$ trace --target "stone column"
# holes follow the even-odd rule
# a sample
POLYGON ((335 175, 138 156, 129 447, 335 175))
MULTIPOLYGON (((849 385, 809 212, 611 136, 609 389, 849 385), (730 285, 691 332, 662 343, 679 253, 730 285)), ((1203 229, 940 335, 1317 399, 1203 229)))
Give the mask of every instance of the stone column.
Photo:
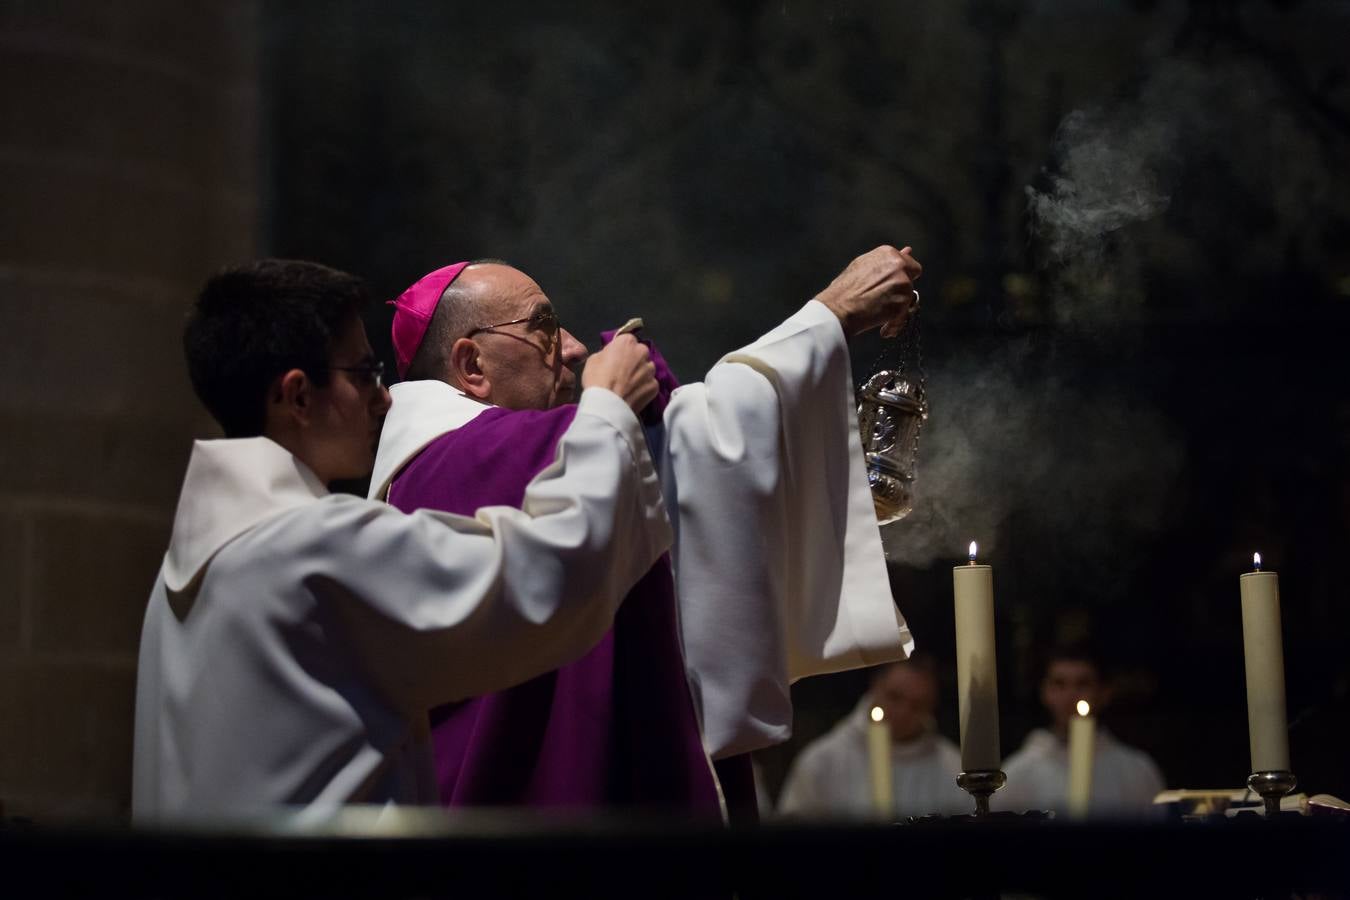
POLYGON ((0 433, 0 800, 7 815, 41 819, 124 814, 129 805, 135 662, 143 607, 165 547, 177 492, 193 435, 210 435, 212 427, 192 396, 180 350, 181 323, 196 290, 212 269, 255 255, 258 226, 258 8, 250 2, 44 2, 0 2, 0 150, 0 433))

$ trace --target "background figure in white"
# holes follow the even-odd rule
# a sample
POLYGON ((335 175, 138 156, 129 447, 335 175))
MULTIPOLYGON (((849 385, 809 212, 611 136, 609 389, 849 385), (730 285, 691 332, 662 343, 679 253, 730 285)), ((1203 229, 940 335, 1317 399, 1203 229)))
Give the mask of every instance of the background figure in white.
MULTIPOLYGON (((1041 701, 1051 718, 1051 729, 1034 729, 1017 752, 1005 761, 1004 768, 1008 778, 1006 787, 993 796, 992 808, 1008 810, 1053 810, 1060 816, 1067 814, 1068 759, 1067 730, 1079 700, 1086 700, 1097 717, 1109 704, 1109 690, 1103 679, 1099 658, 1089 647, 1077 646, 1056 649, 1048 656, 1040 688, 1041 701)), ((1098 717, 1089 814, 1096 817, 1134 817, 1154 815, 1153 797, 1165 788, 1159 768, 1146 753, 1126 745, 1109 733, 1098 717)))
POLYGON ((923 657, 874 669, 871 686, 852 712, 828 733, 805 747, 793 764, 783 788, 779 804, 780 814, 817 817, 874 817, 867 739, 870 709, 880 705, 890 729, 893 791, 896 817, 935 813, 953 814, 970 812, 970 800, 955 784, 960 768, 959 748, 936 731, 934 714, 938 703, 938 685, 932 666, 923 657))

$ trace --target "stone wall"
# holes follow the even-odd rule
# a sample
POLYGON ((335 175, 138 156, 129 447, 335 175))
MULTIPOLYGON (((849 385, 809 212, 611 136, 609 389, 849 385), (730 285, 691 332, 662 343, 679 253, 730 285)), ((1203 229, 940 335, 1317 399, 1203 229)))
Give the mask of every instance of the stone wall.
POLYGON ((0 453, 0 799, 6 814, 39 818, 120 814, 129 806, 135 656, 143 607, 165 545, 191 436, 211 432, 186 380, 179 343, 182 319, 195 291, 210 270, 255 253, 258 183, 257 7, 251 3, 125 2, 0 3, 0 177, 6 199, 0 209, 0 453))

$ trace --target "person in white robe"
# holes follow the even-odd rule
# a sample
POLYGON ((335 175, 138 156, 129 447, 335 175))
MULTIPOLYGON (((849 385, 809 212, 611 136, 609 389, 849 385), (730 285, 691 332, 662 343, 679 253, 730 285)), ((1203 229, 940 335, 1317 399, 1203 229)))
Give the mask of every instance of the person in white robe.
MULTIPOLYGON (((663 414, 663 439, 656 441, 662 487, 676 537, 672 552, 680 633, 687 675, 708 756, 716 760, 761 749, 788 739, 793 724, 789 685, 806 676, 876 665, 906 657, 914 642, 892 596, 858 432, 848 339, 872 328, 895 334, 918 303, 912 284, 922 270, 908 248, 880 247, 855 259, 826 289, 762 338, 721 358, 701 382, 676 388, 663 414)), ((399 472, 432 442, 494 406, 473 388, 484 364, 463 330, 446 338, 451 371, 441 380, 407 381, 392 387, 393 404, 382 435, 371 482, 371 497, 383 498, 399 472)), ((441 270, 457 277, 503 266, 461 263, 441 270)), ((544 293, 531 281, 528 292, 551 311, 544 293)), ((433 312, 423 307, 416 342, 433 312)), ((394 323, 396 352, 401 338, 398 311, 394 323)))
MULTIPOLYGON (((1021 747, 1004 762, 1007 784, 991 799, 991 808, 1012 811, 1047 810, 1066 815, 1069 765, 1067 738, 1069 721, 1076 713, 1077 701, 1085 699, 1098 715, 1109 705, 1109 696, 1095 653, 1089 648, 1076 646, 1056 649, 1049 654, 1040 687, 1040 699, 1051 719, 1051 727, 1032 730, 1021 747)), ((1095 817, 1118 818, 1152 817, 1161 815, 1161 807, 1153 806, 1153 799, 1166 787, 1160 769, 1147 754, 1118 740, 1099 721, 1095 730, 1093 770, 1088 815, 1095 817)))
POLYGON ((872 725, 869 713, 874 706, 881 707, 890 738, 889 751, 894 818, 934 814, 953 815, 971 812, 970 798, 955 783, 961 769, 959 748, 936 730, 935 717, 938 701, 938 684, 932 668, 922 661, 897 663, 875 670, 869 691, 863 695, 851 713, 820 738, 807 745, 792 764, 778 801, 778 813, 791 817, 869 819, 877 816, 870 770, 868 730, 872 725))
POLYGON ((390 402, 357 312, 365 292, 352 276, 311 263, 265 260, 215 276, 201 292, 184 340, 194 387, 228 438, 195 442, 165 558, 149 600, 140 645, 135 718, 133 817, 140 822, 257 814, 285 807, 322 817, 347 804, 436 803, 426 719, 429 706, 518 683, 581 655, 611 625, 617 604, 671 541, 658 483, 636 413, 657 393, 648 351, 630 338, 593 357, 582 375, 581 407, 552 464, 529 485, 522 508, 481 509, 475 519, 429 512, 409 516, 361 497, 329 494, 325 483, 369 472, 379 425, 390 402))

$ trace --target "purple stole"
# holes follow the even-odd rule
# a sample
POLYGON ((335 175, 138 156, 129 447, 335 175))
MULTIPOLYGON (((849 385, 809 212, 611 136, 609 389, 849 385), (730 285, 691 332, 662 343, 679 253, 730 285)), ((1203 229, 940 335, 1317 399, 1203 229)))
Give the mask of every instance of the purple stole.
MULTIPOLYGON (((431 715, 437 774, 443 802, 448 806, 515 805, 596 809, 618 807, 722 821, 717 791, 701 741, 679 644, 673 579, 669 559, 663 556, 629 593, 607 635, 581 659, 513 688, 434 709, 431 715)), ((527 482, 555 460, 558 443, 577 412, 568 406, 545 411, 486 410, 466 425, 433 441, 403 469, 390 486, 389 503, 406 512, 429 508, 472 516, 479 507, 491 505, 521 506, 527 482)), ((717 764, 726 779, 733 822, 744 818, 749 764, 743 757, 717 764)))

